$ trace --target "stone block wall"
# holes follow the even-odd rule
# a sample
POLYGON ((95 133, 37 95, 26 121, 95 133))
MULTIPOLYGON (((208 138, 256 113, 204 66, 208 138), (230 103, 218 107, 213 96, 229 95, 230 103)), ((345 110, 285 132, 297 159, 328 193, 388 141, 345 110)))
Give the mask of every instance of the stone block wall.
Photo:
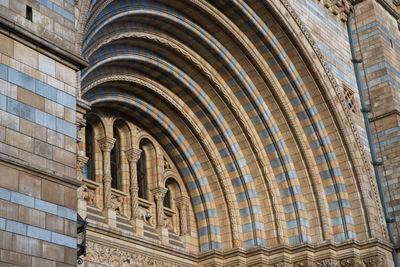
MULTIPOLYGON (((360 69, 365 97, 372 110, 369 114, 374 140, 375 148, 378 158, 383 161, 384 165, 381 169, 386 200, 390 217, 397 220, 392 226, 398 243, 400 224, 400 103, 400 35, 398 23, 395 12, 391 12, 389 8, 382 3, 386 1, 370 1, 363 1, 355 6, 355 19, 352 20, 353 36, 356 43, 357 57, 363 60, 363 64, 360 64, 360 69)), ((391 0, 386 2, 391 5, 391 0)))
POLYGON ((76 99, 78 90, 77 61, 84 62, 76 55, 77 25, 77 17, 79 13, 74 0, 57 1, 43 0, 1 0, 0 5, 0 229, 0 266, 76 266, 77 254, 76 214, 77 204, 76 189, 79 185, 76 179, 76 99))
POLYGON ((76 33, 77 21, 80 14, 80 11, 74 0, 0 0, 0 16, 3 20, 7 20, 15 24, 15 27, 21 27, 29 33, 38 34, 40 38, 46 39, 46 41, 51 42, 55 45, 59 46, 63 49, 77 52, 77 37, 76 33), (31 17, 29 18, 28 9, 31 9, 31 17))
POLYGON ((0 35, 1 48, 0 79, 0 233, 1 263, 5 266, 19 265, 26 266, 51 266, 57 263, 76 264, 76 155, 76 128, 75 124, 76 112, 76 75, 75 70, 23 44, 4 35, 0 35))

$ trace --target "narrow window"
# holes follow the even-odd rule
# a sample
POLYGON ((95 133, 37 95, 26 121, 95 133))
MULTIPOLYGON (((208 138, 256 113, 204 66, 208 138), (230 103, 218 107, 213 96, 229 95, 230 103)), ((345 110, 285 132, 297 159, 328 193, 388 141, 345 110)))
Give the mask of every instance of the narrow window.
POLYGON ((137 177, 139 189, 138 191, 138 195, 140 198, 147 199, 147 179, 146 160, 146 154, 142 147, 141 146, 142 151, 141 155, 137 163, 137 177))
POLYGON ((30 21, 34 20, 33 19, 32 7, 27 5, 26 8, 26 19, 30 21))
POLYGON ((390 39, 389 39, 391 47, 392 48, 394 48, 393 41, 390 39))
POLYGON ((170 208, 171 210, 171 194, 169 189, 167 186, 167 191, 164 198, 164 207, 170 208))
POLYGON ((112 179, 111 184, 112 188, 119 189, 120 187, 119 175, 120 157, 120 137, 117 129, 114 126, 113 131, 113 136, 115 139, 114 147, 111 151, 111 173, 112 179))
POLYGON ((87 163, 86 163, 84 168, 83 177, 84 177, 91 180, 95 180, 94 172, 94 144, 93 139, 94 141, 93 129, 90 124, 88 124, 85 129, 85 150, 86 156, 88 159, 87 163))

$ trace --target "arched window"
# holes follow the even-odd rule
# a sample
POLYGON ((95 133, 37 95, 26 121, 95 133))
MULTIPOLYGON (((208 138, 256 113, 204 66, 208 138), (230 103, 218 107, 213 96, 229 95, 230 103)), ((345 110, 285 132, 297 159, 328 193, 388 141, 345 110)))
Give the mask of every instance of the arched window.
POLYGON ((143 150, 142 151, 141 155, 137 163, 137 179, 139 188, 138 191, 138 195, 140 198, 147 199, 147 179, 146 160, 146 153, 142 147, 139 147, 143 150))
POLYGON ((83 177, 87 179, 94 180, 95 180, 95 174, 94 169, 95 171, 94 164, 94 137, 92 125, 88 124, 87 125, 85 129, 85 150, 86 156, 88 160, 84 167, 83 173, 83 177))
POLYGON ((114 126, 113 131, 113 136, 115 139, 114 147, 111 151, 111 173, 112 179, 111 184, 112 188, 119 189, 120 187, 119 171, 120 165, 120 145, 121 143, 120 136, 118 131, 114 126))
POLYGON ((180 189, 178 184, 175 180, 175 179, 171 177, 167 179, 165 183, 165 187, 167 190, 166 194, 164 198, 164 207, 166 207, 170 209, 173 209, 175 205, 174 205, 172 200, 178 196, 180 195, 180 189))

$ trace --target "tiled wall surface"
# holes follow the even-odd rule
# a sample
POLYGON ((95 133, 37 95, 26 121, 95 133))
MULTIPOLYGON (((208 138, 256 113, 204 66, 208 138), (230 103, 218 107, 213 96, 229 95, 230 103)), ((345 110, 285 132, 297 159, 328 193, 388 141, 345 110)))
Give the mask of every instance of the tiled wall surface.
POLYGON ((398 23, 393 16, 379 4, 375 1, 364 1, 356 6, 356 20, 352 20, 353 37, 356 42, 357 57, 363 58, 363 64, 360 64, 363 88, 367 102, 371 107, 373 111, 369 116, 371 123, 376 151, 379 159, 383 161, 385 169, 381 167, 381 171, 383 178, 383 186, 390 217, 396 219, 396 223, 393 224, 394 234, 398 242, 400 223, 400 172, 398 171, 400 166, 400 52, 400 33, 398 23))
MULTIPOLYGON (((13 39, 0 33, 0 250, 0 266, 76 266, 76 182, 76 104, 77 80, 76 71, 53 55, 38 51, 21 40, 13 39)), ((0 5, 0 16, 9 19, 29 31, 42 33, 43 37, 54 43, 63 44, 65 49, 73 50, 75 19, 73 1, 39 1, 1 0, 0 5), (26 5, 31 6, 33 10, 32 22, 26 19, 26 5)))
POLYGON ((0 185, 0 266, 9 266, 17 265, 26 266, 54 266, 58 263, 65 263, 71 265, 76 265, 76 199, 70 196, 75 196, 75 189, 43 175, 39 176, 33 172, 2 163, 0 167, 1 178, 0 185))

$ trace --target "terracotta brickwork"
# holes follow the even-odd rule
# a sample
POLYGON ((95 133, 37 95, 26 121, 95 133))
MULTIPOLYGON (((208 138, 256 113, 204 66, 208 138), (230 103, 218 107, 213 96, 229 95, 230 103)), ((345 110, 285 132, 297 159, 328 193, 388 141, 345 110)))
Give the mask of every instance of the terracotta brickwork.
POLYGON ((399 110, 399 36, 395 3, 384 0, 363 0, 354 6, 347 0, 198 1, 114 0, 0 0, 0 266, 283 266, 393 266, 392 249, 388 236, 370 157, 353 66, 346 22, 350 21, 358 57, 363 60, 360 68, 365 90, 373 111, 369 114, 376 142, 380 141, 386 174, 385 187, 390 214, 394 218, 398 217, 399 110), (77 234, 77 213, 89 223, 85 234, 77 234), (86 233, 86 254, 77 259, 78 244, 86 233))

